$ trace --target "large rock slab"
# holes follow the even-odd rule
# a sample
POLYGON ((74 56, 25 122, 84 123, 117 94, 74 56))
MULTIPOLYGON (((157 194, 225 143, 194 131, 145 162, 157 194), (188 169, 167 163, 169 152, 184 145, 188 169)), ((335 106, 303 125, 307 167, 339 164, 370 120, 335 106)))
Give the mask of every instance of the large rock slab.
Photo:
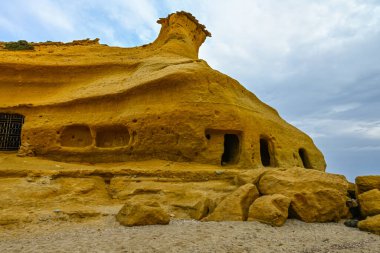
POLYGON ((181 219, 194 219, 199 220, 205 217, 215 209, 216 203, 219 203, 222 198, 237 189, 237 186, 227 181, 219 180, 220 181, 213 180, 198 182, 173 182, 173 179, 160 178, 160 181, 154 181, 157 179, 121 177, 115 177, 110 181, 109 191, 113 199, 138 202, 156 201, 174 217, 181 219))
POLYGON ((360 176, 356 177, 355 182, 356 186, 356 190, 358 195, 367 191, 369 191, 373 189, 379 189, 380 191, 380 175, 372 175, 370 176, 360 176))
POLYGON ((361 230, 371 232, 380 235, 380 213, 379 215, 368 217, 364 220, 358 222, 358 228, 361 230))
POLYGON ((344 176, 326 173, 314 170, 309 170, 297 168, 291 168, 289 169, 276 169, 268 170, 260 179, 258 186, 259 192, 264 195, 281 194, 291 198, 290 216, 300 219, 306 222, 321 222, 336 221, 348 214, 348 209, 346 206, 346 196, 348 187, 348 183, 344 176))
POLYGON ((376 189, 374 189, 363 193, 358 196, 358 200, 359 202, 361 215, 364 217, 380 214, 380 190, 376 189))
POLYGON ((78 203, 85 203, 89 205, 109 204, 110 200, 104 179, 100 177, 76 178, 68 178, 64 177, 53 179, 47 176, 43 176, 41 177, 15 178, 0 178, 0 209, 10 208, 10 206, 19 207, 49 207, 60 208, 78 203))
POLYGON ((170 220, 170 216, 165 212, 157 202, 147 203, 139 203, 127 202, 121 209, 116 216, 116 220, 122 225, 127 226, 132 226, 155 225, 164 225, 169 224, 170 220))
POLYGON ((248 221, 257 221, 275 226, 282 226, 285 222, 288 216, 288 210, 290 205, 291 199, 283 195, 279 194, 272 195, 268 195, 260 197, 254 201, 249 210, 248 221))
POLYGON ((243 221, 247 220, 249 208, 253 201, 259 197, 259 193, 255 185, 251 184, 245 184, 237 189, 232 193, 228 195, 218 204, 213 212, 203 220, 206 221, 243 221))
POLYGON ((349 212, 346 206, 346 197, 335 190, 329 189, 323 189, 319 190, 311 191, 306 191, 296 193, 291 197, 290 216, 301 220, 307 222, 323 222, 338 221, 342 218, 346 218, 349 212))

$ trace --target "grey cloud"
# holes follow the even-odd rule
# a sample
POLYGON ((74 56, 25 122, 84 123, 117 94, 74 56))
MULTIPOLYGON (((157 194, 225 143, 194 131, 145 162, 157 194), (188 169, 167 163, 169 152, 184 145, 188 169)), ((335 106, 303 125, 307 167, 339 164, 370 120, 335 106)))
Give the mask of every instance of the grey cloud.
POLYGON ((4 1, 0 10, 0 28, 13 23, 14 28, 0 31, 0 35, 10 39, 47 40, 58 40, 65 41, 90 37, 100 37, 102 43, 121 46, 132 46, 152 41, 158 33, 160 26, 154 23, 158 17, 162 17, 173 11, 184 10, 192 12, 213 34, 201 48, 200 57, 206 60, 213 67, 235 78, 265 102, 276 108, 283 117, 307 133, 312 135, 317 145, 325 154, 329 171, 346 174, 352 179, 356 175, 366 173, 379 174, 380 155, 378 155, 380 106, 380 2, 376 0, 322 0, 318 1, 270 0, 244 0, 224 1, 216 0, 170 1, 136 0, 132 1, 110 0, 106 2, 98 0, 83 0, 73 1, 69 4, 63 0, 52 1, 44 0, 29 2, 37 7, 46 2, 50 6, 45 14, 28 10, 25 0, 4 1), (45 21, 54 19, 55 14, 60 18, 50 24, 45 21))

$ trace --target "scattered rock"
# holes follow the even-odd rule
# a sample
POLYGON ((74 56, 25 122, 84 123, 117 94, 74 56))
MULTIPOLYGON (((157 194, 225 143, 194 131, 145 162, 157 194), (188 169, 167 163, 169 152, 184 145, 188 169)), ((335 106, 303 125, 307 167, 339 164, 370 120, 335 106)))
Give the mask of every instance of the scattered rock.
POLYGON ((170 204, 169 208, 173 209, 174 208, 178 210, 179 209, 183 209, 179 212, 175 212, 179 215, 179 213, 183 213, 184 217, 180 216, 176 218, 186 218, 187 214, 191 219, 200 220, 203 218, 208 215, 209 211, 212 211, 215 207, 214 201, 206 197, 199 194, 198 198, 195 199, 193 196, 187 197, 189 196, 184 196, 184 197, 181 201, 174 199, 173 198, 173 203, 170 204))
POLYGON ((127 202, 121 209, 116 216, 116 220, 122 225, 127 226, 132 226, 155 225, 165 225, 169 224, 170 220, 170 215, 164 211, 161 207, 157 202, 147 203, 142 204, 138 203, 127 202))
POLYGON ((348 183, 344 176, 326 173, 314 170, 309 170, 297 168, 291 168, 289 169, 278 169, 268 170, 260 179, 258 185, 260 193, 264 195, 281 194, 291 198, 291 206, 289 215, 307 222, 320 222, 337 221, 343 217, 347 217, 349 211, 346 205, 346 198, 348 183))
POLYGON ((345 221, 344 224, 344 225, 348 227, 352 227, 356 228, 358 224, 359 221, 356 219, 349 219, 345 221))
POLYGON ((380 235, 380 214, 370 217, 368 217, 364 220, 358 222, 358 228, 361 230, 371 232, 380 235))
POLYGON ((370 176, 360 176, 356 177, 355 181, 356 185, 356 194, 358 195, 367 191, 369 191, 373 189, 379 189, 380 191, 380 175, 372 175, 370 176))
POLYGON ((249 208, 253 201, 259 197, 259 193, 255 185, 251 184, 245 184, 237 189, 232 193, 228 195, 220 202, 212 213, 202 221, 243 221, 247 220, 249 208))
POLYGON ((304 192, 295 193, 292 198, 290 212, 290 216, 301 220, 307 222, 323 222, 338 221, 342 218, 347 217, 349 212, 346 206, 345 201, 345 196, 342 196, 338 191, 330 189, 325 189, 321 190, 318 190, 311 192, 304 191, 304 192))
POLYGON ((359 206, 360 204, 360 209, 362 217, 372 216, 375 215, 380 214, 380 190, 376 189, 371 190, 363 193, 358 196, 359 206))
POLYGON ((285 222, 288 216, 288 211, 291 199, 283 195, 279 194, 275 194, 273 195, 268 195, 260 197, 254 201, 249 210, 248 221, 259 221, 263 223, 269 224, 273 226, 282 226, 285 222))

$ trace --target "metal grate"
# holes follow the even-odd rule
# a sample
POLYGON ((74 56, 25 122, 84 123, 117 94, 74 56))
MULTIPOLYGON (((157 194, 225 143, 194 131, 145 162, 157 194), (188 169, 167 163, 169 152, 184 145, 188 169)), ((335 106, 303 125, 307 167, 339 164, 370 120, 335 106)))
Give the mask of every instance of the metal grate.
POLYGON ((12 114, 0 113, 0 151, 7 151, 18 150, 20 146, 21 142, 21 133, 22 125, 24 122, 24 116, 17 114, 12 114))

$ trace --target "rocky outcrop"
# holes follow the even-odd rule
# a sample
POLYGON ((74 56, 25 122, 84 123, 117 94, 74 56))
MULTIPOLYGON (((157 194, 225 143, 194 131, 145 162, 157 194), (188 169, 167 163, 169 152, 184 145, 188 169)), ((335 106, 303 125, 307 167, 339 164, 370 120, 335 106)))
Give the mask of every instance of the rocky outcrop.
POLYGON ((165 212, 157 202, 145 203, 139 203, 127 202, 121 209, 116 216, 116 220, 122 225, 127 226, 132 226, 155 225, 165 225, 169 224, 170 220, 170 216, 165 212))
POLYGON ((245 184, 229 195, 224 198, 216 207, 214 211, 208 216, 203 221, 243 221, 247 220, 249 208, 255 199, 259 197, 259 194, 255 185, 251 184, 245 184))
POLYGON ((359 195, 358 198, 361 213, 362 217, 372 216, 380 214, 380 190, 376 189, 372 189, 359 195))
MULTIPOLYGON (((8 214, 17 208, 43 209, 49 219, 81 219, 113 214, 108 210, 127 202, 116 218, 126 226, 169 223, 168 214, 174 218, 216 221, 234 220, 246 221, 251 207, 251 218, 277 226, 282 225, 288 215, 309 222, 335 221, 346 215, 347 182, 343 176, 324 173, 326 165, 323 155, 308 136, 282 119, 276 110, 264 103, 235 80, 211 68, 205 61, 198 58, 199 47, 211 34, 190 13, 178 12, 158 20, 161 29, 156 41, 143 46, 132 48, 107 47, 96 40, 75 41, 71 43, 33 43, 33 50, 13 51, 0 47, 0 141, 0 150, 18 150, 19 157, 0 153, 0 207, 8 214), (7 133, 14 129, 12 137, 7 133)), ((357 187, 361 193, 378 186, 376 177, 357 178, 357 187)), ((18 217, 4 216, 2 223, 17 223, 18 217)))
POLYGON ((323 155, 308 136, 282 119, 276 110, 264 103, 235 80, 213 69, 203 60, 198 58, 199 47, 211 34, 190 13, 178 12, 159 20, 161 29, 156 41, 143 46, 131 48, 110 47, 95 41, 79 41, 71 43, 35 43, 34 50, 22 51, 11 51, 0 49, 0 117, 15 117, 20 119, 14 124, 23 125, 19 135, 21 144, 11 148, 19 149, 22 156, 37 156, 64 162, 108 163, 132 161, 146 161, 158 159, 176 162, 190 162, 251 169, 267 167, 300 167, 324 171, 326 166, 323 155))
POLYGON ((282 226, 288 218, 288 210, 290 205, 291 199, 283 195, 279 194, 272 195, 268 195, 260 197, 254 201, 249 210, 248 221, 257 221, 268 224, 274 226, 282 226))
POLYGON ((290 169, 276 169, 270 170, 263 175, 260 180, 258 186, 260 193, 264 195, 279 194, 285 195, 291 199, 290 210, 290 216, 301 219, 306 222, 321 222, 336 221, 347 215, 348 209, 346 206, 346 198, 348 183, 344 177, 339 175, 325 173, 317 171, 294 168, 290 169))
POLYGON ((370 217, 368 217, 364 220, 358 222, 358 228, 361 230, 371 232, 380 235, 380 214, 370 217))

